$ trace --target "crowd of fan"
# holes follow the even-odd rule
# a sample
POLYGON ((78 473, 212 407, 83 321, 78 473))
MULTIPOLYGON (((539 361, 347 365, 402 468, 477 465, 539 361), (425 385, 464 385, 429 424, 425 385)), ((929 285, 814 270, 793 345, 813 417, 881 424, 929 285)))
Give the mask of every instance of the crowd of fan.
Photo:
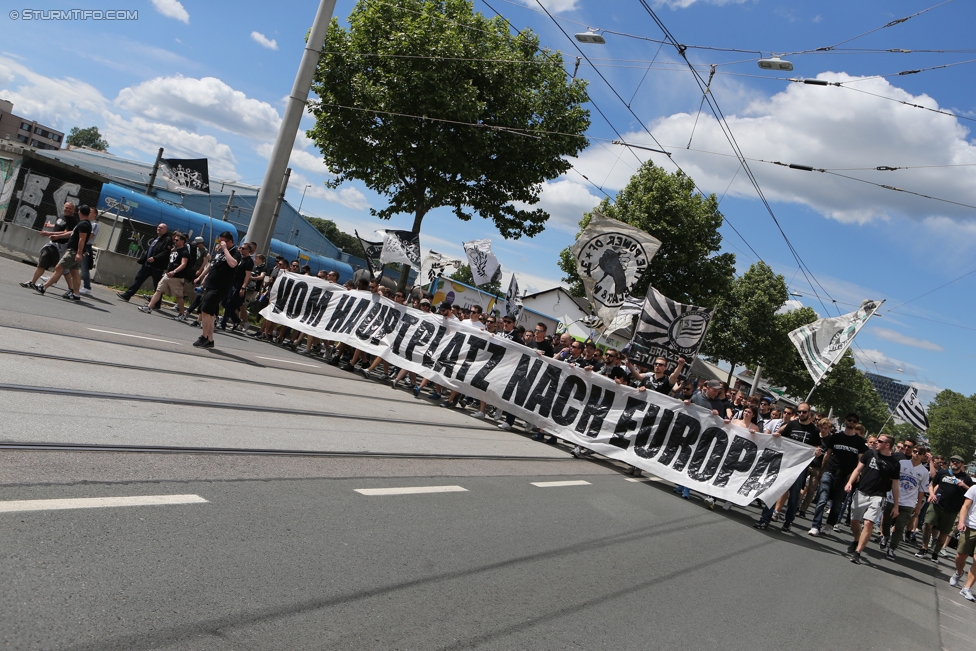
MULTIPOLYGON (((854 536, 847 549, 851 562, 859 564, 872 539, 890 562, 902 543, 920 546, 914 556, 937 564, 951 546, 956 548, 952 586, 962 583, 967 562, 976 549, 976 487, 959 456, 944 459, 910 438, 898 441, 888 434, 868 436, 856 413, 848 414, 838 430, 832 420, 818 416, 807 403, 779 408, 770 398, 731 391, 725 382, 684 377, 685 358, 668 373, 668 360, 657 357, 649 368, 629 358, 626 349, 602 348, 590 340, 580 342, 567 333, 550 334, 544 322, 525 329, 511 317, 486 314, 479 305, 464 307, 444 302, 433 308, 429 295, 390 290, 375 280, 346 281, 345 288, 371 292, 449 320, 464 321, 495 336, 517 342, 545 357, 555 358, 639 391, 654 391, 702 407, 725 421, 762 435, 785 438, 813 448, 813 460, 774 505, 764 507, 754 527, 763 531, 778 521, 783 532, 790 532, 797 517, 810 520, 808 535, 843 534, 847 526, 854 536)), ((187 237, 160 224, 140 261, 142 265, 131 287, 117 296, 128 302, 149 278, 157 290, 140 310, 150 314, 160 309, 164 295, 175 298, 178 320, 203 329, 194 346, 212 349, 214 329, 248 332, 257 340, 270 342, 372 379, 386 381, 395 389, 404 385, 417 398, 425 397, 445 408, 470 410, 474 419, 494 418, 503 431, 514 428, 515 415, 439 386, 434 382, 342 343, 324 341, 267 320, 251 331, 250 321, 269 301, 272 284, 281 272, 311 275, 309 266, 279 258, 268 268, 252 242, 235 247, 231 232, 221 233, 211 252, 200 236, 190 243, 187 237), (190 294, 195 298, 188 308, 183 303, 190 294)), ((76 218, 74 204, 65 204, 65 221, 49 225, 51 244, 46 246, 32 280, 21 284, 43 293, 65 273, 69 288, 64 298, 79 300, 81 273, 87 277, 96 210, 82 205, 76 218), (55 272, 43 285, 37 282, 56 259, 55 272)), ((557 443, 557 437, 526 424, 526 431, 538 442, 557 443)), ((972 602, 976 571, 971 566, 960 594, 972 602)), ((319 271, 318 277, 338 284, 338 273, 319 271)), ((677 486, 674 491, 687 500, 692 496, 689 487, 677 486)), ((593 452, 574 445, 573 456, 584 457, 593 452)), ((715 499, 706 495, 705 504, 714 509, 715 499)))

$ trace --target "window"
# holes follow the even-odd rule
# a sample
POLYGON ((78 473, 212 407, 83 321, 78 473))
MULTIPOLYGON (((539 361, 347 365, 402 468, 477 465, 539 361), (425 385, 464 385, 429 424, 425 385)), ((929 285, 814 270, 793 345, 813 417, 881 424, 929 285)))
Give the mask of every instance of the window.
POLYGON ((29 140, 28 137, 22 134, 18 134, 20 135, 17 135, 17 140, 21 142, 26 144, 29 140))
POLYGON ((36 140, 31 140, 31 143, 30 143, 32 147, 40 147, 40 143, 36 140))
POLYGON ((26 131, 30 132, 31 131, 31 127, 30 123, 22 122, 20 129, 26 131))
POLYGON ((58 134, 53 134, 51 138, 54 142, 60 143, 61 141, 62 136, 58 134))

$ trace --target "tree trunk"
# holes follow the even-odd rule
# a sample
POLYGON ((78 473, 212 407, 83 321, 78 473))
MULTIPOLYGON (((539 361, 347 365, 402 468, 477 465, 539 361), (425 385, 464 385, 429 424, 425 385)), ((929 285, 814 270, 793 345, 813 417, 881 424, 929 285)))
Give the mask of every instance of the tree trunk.
MULTIPOLYGON (((411 268, 411 266, 405 263, 401 264, 400 276, 397 283, 397 290, 406 293, 406 288, 411 268)), ((412 229, 412 233, 419 235, 422 221, 427 211, 418 209, 415 215, 415 218, 412 229)))

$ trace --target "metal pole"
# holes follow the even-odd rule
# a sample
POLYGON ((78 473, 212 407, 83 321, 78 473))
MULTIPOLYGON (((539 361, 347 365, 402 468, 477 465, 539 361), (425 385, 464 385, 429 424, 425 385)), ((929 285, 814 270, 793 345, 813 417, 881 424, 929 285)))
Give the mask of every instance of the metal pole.
POLYGON ((148 182, 147 187, 146 194, 150 195, 154 185, 157 174, 161 161, 164 150, 164 148, 160 147, 148 182))
POLYGON ((335 5, 335 0, 321 0, 310 32, 294 83, 282 120, 269 163, 251 218, 246 236, 246 241, 257 242, 261 253, 267 254, 276 219, 273 211, 276 197, 280 188, 297 134, 321 51, 335 5))
MULTIPOLYGON (((283 177, 278 197, 277 198, 273 213, 272 224, 276 223, 281 207, 284 201, 285 194, 290 177, 291 172, 291 168, 287 168, 283 177)), ((270 241, 273 231, 268 233, 268 246, 270 246, 270 241)), ((289 245, 291 242, 291 234, 289 237, 289 245)))
POLYGON ((761 376, 762 367, 761 364, 757 364, 756 370, 751 387, 749 395, 750 397, 756 393, 758 389, 758 386, 761 376))

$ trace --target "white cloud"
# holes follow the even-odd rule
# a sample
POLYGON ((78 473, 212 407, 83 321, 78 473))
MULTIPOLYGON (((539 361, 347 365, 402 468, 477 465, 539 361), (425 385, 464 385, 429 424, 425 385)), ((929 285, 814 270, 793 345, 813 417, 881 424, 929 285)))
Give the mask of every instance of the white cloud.
POLYGON ((867 371, 894 377, 896 373, 905 372, 912 372, 913 374, 920 370, 918 366, 890 357, 881 351, 876 349, 870 349, 855 347, 851 349, 856 361, 867 371))
POLYGON ((175 126, 151 121, 138 117, 129 120, 105 110, 102 116, 105 121, 104 135, 112 147, 126 148, 155 155, 159 147, 164 147, 167 154, 174 157, 197 158, 208 158, 211 176, 229 179, 239 178, 235 169, 236 160, 229 146, 218 141, 215 137, 186 131, 175 126))
POLYGON ((550 214, 550 219, 547 225, 574 234, 579 230, 579 224, 584 212, 590 211, 599 203, 600 199, 589 192, 587 188, 580 184, 567 179, 551 182, 547 182, 543 184, 539 202, 531 206, 517 202, 515 205, 519 208, 530 210, 541 208, 550 214))
POLYGON ((26 66, 12 59, 0 55, 0 96, 14 103, 16 114, 24 115, 43 123, 66 131, 71 126, 75 126, 92 113, 101 113, 107 103, 101 93, 91 85, 71 77, 61 78, 47 77, 36 73, 26 66))
MULTIPOLYGON (((852 77, 844 73, 821 73, 818 79, 834 82, 851 82, 848 88, 792 84, 771 97, 754 98, 738 93, 713 89, 726 112, 728 124, 747 157, 837 170, 841 174, 971 205, 976 203, 976 145, 969 141, 970 132, 956 119, 848 89, 852 88, 935 109, 939 104, 928 95, 912 95, 884 79, 852 77), (916 170, 876 171, 876 166, 914 166, 916 170), (743 104, 736 115, 728 104, 743 104), (868 168, 860 171, 840 171, 852 168, 868 168)), ((933 217, 972 221, 972 210, 881 188, 819 172, 809 172, 754 161, 749 163, 768 199, 805 205, 828 217, 851 224, 900 217, 921 221, 933 217)), ((736 175, 738 164, 717 122, 707 114, 677 113, 654 120, 648 127, 703 191, 722 194, 735 176, 729 195, 755 200, 755 192, 744 173, 736 175), (685 148, 694 127, 693 150, 685 148)), ((591 178, 604 178, 618 154, 593 145, 580 156, 577 167, 591 178)), ((607 187, 621 188, 633 172, 619 164, 602 184, 607 187)), ((641 159, 649 158, 669 171, 675 168, 666 156, 635 150, 641 159)), ((642 130, 624 134, 625 141, 656 147, 642 130)), ((629 154, 619 160, 634 164, 634 157, 629 154)))
POLYGON ((933 351, 940 352, 945 349, 941 346, 929 341, 911 337, 887 328, 875 327, 871 329, 872 334, 891 342, 907 346, 933 351))
MULTIPOLYGON (((312 183, 303 175, 293 171, 289 180, 289 188, 300 193, 307 183, 310 187, 305 192, 305 199, 315 198, 337 203, 353 210, 364 211, 368 210, 370 205, 364 194, 357 188, 349 186, 335 190, 327 188, 320 184, 312 183)), ((304 214, 310 212, 303 210, 304 214)), ((295 204, 296 210, 299 205, 295 204)))
POLYGON ((118 106, 149 119, 177 125, 185 129, 194 129, 196 121, 233 133, 258 140, 274 140, 281 120, 278 112, 268 103, 249 98, 242 92, 234 89, 219 79, 212 77, 198 79, 179 76, 160 77, 121 90, 115 101, 118 106))
POLYGON ((250 37, 256 42, 263 47, 272 50, 279 50, 278 46, 275 39, 269 39, 261 33, 256 31, 252 31, 250 37))
POLYGON ((150 0, 158 13, 166 17, 176 19, 189 25, 189 14, 179 0, 150 0))
MULTIPOLYGON (((666 6, 672 9, 681 9, 689 7, 699 2, 699 0, 655 0, 654 4, 658 6, 666 6)), ((729 4, 742 4, 748 0, 700 0, 707 4, 721 6, 729 4)))
MULTIPOLYGON (((550 12, 557 12, 557 13, 573 11, 577 9, 578 0, 544 0, 543 3, 550 12)), ((520 0, 521 3, 532 9, 537 9, 538 7, 536 0, 520 0)))

